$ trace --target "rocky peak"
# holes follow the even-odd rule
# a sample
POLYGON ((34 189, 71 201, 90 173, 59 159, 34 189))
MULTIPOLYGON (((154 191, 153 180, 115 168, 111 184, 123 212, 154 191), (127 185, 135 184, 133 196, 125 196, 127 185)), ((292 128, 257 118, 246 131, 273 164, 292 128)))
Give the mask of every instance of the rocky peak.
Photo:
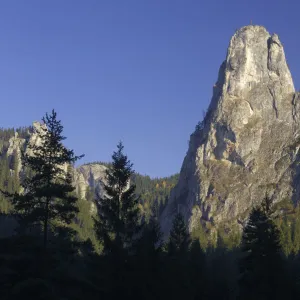
POLYGON ((96 163, 94 164, 89 164, 83 165, 77 168, 75 174, 75 183, 79 197, 83 198, 84 200, 86 193, 88 187, 95 191, 96 195, 96 196, 101 197, 103 196, 103 185, 106 181, 106 173, 107 167, 103 165, 96 163))
POLYGON ((209 223, 214 226, 245 220, 251 208, 262 200, 266 193, 277 203, 287 198, 299 198, 300 190, 295 179, 299 171, 297 165, 298 158, 299 114, 299 105, 298 96, 295 92, 292 78, 286 62, 283 46, 276 34, 270 35, 263 26, 246 26, 237 31, 231 39, 228 49, 226 59, 221 65, 217 82, 214 87, 212 100, 202 126, 191 135, 189 147, 181 169, 179 182, 172 192, 171 198, 162 216, 162 227, 166 233, 169 231, 174 214, 179 210, 183 213, 191 231, 200 222, 205 225, 209 223))
POLYGON ((15 155, 16 163, 15 168, 16 166, 16 170, 14 170, 18 173, 20 172, 22 167, 21 160, 21 150, 25 142, 25 139, 21 138, 18 136, 18 132, 15 132, 15 135, 9 139, 9 144, 7 152, 7 156, 10 162, 12 158, 14 154, 15 155))
POLYGON ((293 93, 295 92, 290 72, 286 63, 284 51, 281 42, 276 34, 270 35, 263 26, 246 26, 237 31, 232 38, 229 46, 226 60, 225 79, 223 90, 224 92, 233 97, 242 97, 247 96, 247 92, 253 88, 257 84, 265 83, 265 84, 277 82, 284 86, 285 86, 285 93, 293 93))

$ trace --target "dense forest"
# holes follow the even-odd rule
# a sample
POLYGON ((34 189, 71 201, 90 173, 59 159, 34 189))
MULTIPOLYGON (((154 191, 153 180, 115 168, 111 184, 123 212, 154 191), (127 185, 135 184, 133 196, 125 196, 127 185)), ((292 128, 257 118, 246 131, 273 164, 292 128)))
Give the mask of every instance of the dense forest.
MULTIPOLYGON (((142 175, 138 173, 132 173, 131 180, 136 186, 136 193, 139 197, 141 213, 147 221, 154 213, 158 218, 167 203, 170 192, 177 182, 179 174, 168 177, 160 178, 151 178, 146 175, 142 175)), ((0 129, 0 188, 11 193, 19 191, 20 187, 19 183, 20 179, 26 171, 23 170, 20 174, 15 173, 17 160, 16 153, 12 153, 9 158, 7 152, 9 145, 9 140, 18 132, 18 137, 27 140, 30 138, 30 134, 34 131, 32 127, 24 127, 22 128, 0 129)), ((70 226, 76 231, 82 240, 90 239, 93 243, 94 247, 99 250, 100 246, 95 236, 93 228, 93 220, 90 212, 91 208, 91 202, 94 201, 93 191, 90 188, 87 192, 85 199, 79 199, 77 204, 79 211, 70 226)), ((7 214, 13 209, 11 203, 7 197, 0 193, 0 212, 7 214)), ((100 161, 95 161, 87 164, 101 164, 110 167, 112 163, 100 161)), ((0 232, 0 236, 6 235, 5 231, 3 228, 0 232)), ((6 231, 10 232, 10 228, 6 231)))
MULTIPOLYGON (((179 173, 175 174, 171 176, 158 178, 152 178, 149 176, 141 174, 137 172, 133 172, 131 177, 131 181, 136 187, 135 193, 139 196, 140 200, 139 202, 142 213, 148 221, 153 214, 157 217, 159 217, 166 205, 168 201, 172 188, 174 188, 177 182, 179 177, 179 173)), ((111 167, 112 164, 108 162, 98 161, 87 163, 85 165, 96 164, 105 165, 103 166, 111 167)))
POLYGON ((155 179, 135 173, 132 164, 126 155, 122 143, 118 144, 106 173, 105 196, 94 200, 92 191, 88 189, 86 199, 78 199, 72 180, 72 166, 82 158, 63 146, 63 128, 54 111, 43 119, 48 128, 37 132, 43 141, 42 145, 29 145, 32 154, 25 153, 21 156, 23 169, 17 174, 16 152, 7 159, 8 140, 16 132, 27 140, 31 132, 26 129, 0 131, 1 145, 0 178, 1 203, 0 271, 1 299, 120 299, 226 299, 297 299, 300 295, 300 222, 300 209, 288 201, 275 206, 266 195, 262 195, 262 205, 253 208, 242 232, 237 228, 228 231, 220 226, 217 231, 204 227, 200 224, 190 234, 182 214, 177 214, 168 237, 163 237, 159 223, 159 217, 179 176, 155 179), (90 205, 93 200, 97 208, 97 214, 91 214, 90 205), (61 168, 64 164, 70 165, 67 169, 61 168))

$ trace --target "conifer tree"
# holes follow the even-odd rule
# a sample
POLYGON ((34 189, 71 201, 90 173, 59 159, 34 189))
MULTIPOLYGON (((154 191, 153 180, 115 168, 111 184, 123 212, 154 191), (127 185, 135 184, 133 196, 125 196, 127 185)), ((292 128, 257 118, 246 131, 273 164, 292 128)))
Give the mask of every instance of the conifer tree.
POLYGON ((105 194, 102 198, 98 199, 97 203, 99 216, 98 220, 95 220, 96 233, 98 237, 103 244, 104 248, 104 253, 111 253, 115 251, 117 253, 124 251, 129 254, 133 249, 135 239, 140 231, 139 220, 139 209, 138 207, 139 199, 135 194, 135 185, 130 182, 130 179, 134 172, 132 168, 133 165, 123 152, 124 147, 121 141, 117 146, 117 151, 114 152, 112 156, 112 165, 107 169, 106 176, 107 182, 104 186, 105 194))
POLYGON ((49 226, 54 225, 53 221, 58 221, 69 224, 74 217, 77 210, 76 202, 78 198, 74 197, 71 174, 69 171, 69 166, 83 156, 75 156, 73 150, 68 150, 63 144, 65 138, 62 134, 63 128, 61 121, 57 120, 57 115, 54 109, 50 115, 47 113, 43 119, 43 125, 36 133, 41 142, 27 145, 28 151, 22 153, 22 162, 24 167, 29 170, 32 176, 25 178, 22 184, 24 191, 23 193, 13 193, 12 199, 16 212, 19 213, 22 223, 27 227, 42 224, 44 247, 47 247, 49 226), (65 170, 67 165, 68 172, 65 170))
POLYGON ((247 224, 243 231, 242 242, 242 248, 243 256, 240 261, 240 273, 241 299, 277 299, 280 294, 280 288, 282 284, 283 265, 280 253, 281 249, 280 244, 280 234, 278 229, 271 219, 271 201, 266 197, 262 205, 253 209, 247 224))
POLYGON ((191 245, 189 255, 189 268, 188 272, 190 276, 191 286, 193 291, 194 299, 201 299, 206 293, 206 285, 207 281, 205 276, 206 266, 205 255, 202 248, 201 247, 199 239, 193 239, 191 245))
POLYGON ((178 213, 174 218, 172 227, 170 233, 169 240, 167 246, 168 254, 166 268, 167 273, 165 275, 166 279, 166 286, 168 293, 170 299, 192 299, 193 290, 191 286, 191 282, 189 272, 189 256, 190 238, 189 233, 182 214, 178 213))
POLYGON ((162 250, 163 245, 162 234, 159 223, 157 221, 153 216, 148 223, 144 225, 142 235, 137 244, 137 252, 134 258, 135 282, 135 290, 141 299, 158 299, 161 295, 161 285, 163 281, 162 270, 163 269, 162 250))
POLYGON ((121 297, 130 298, 132 297, 131 291, 134 291, 135 282, 132 278, 133 274, 131 270, 134 264, 132 254, 136 252, 136 243, 140 235, 139 214, 139 210, 138 205, 139 199, 135 194, 135 186, 130 180, 133 173, 132 165, 123 151, 123 145, 121 142, 117 145, 117 149, 112 156, 112 164, 108 168, 106 172, 106 182, 104 185, 104 196, 96 200, 98 213, 98 217, 94 219, 95 223, 95 231, 97 236, 103 247, 102 252, 104 275, 97 284, 104 284, 106 291, 113 300, 121 297))
POLYGON ((138 253, 137 253, 140 258, 144 259, 146 263, 151 267, 155 267, 155 263, 158 259, 159 254, 162 252, 163 246, 163 235, 161 231, 160 225, 156 218, 152 217, 147 224, 144 224, 141 238, 138 240, 137 247, 138 253))
POLYGON ((190 244, 190 236, 189 234, 183 217, 182 214, 178 213, 175 217, 173 221, 173 225, 170 234, 168 245, 168 251, 171 256, 175 255, 176 256, 180 256, 186 254, 188 252, 190 244))

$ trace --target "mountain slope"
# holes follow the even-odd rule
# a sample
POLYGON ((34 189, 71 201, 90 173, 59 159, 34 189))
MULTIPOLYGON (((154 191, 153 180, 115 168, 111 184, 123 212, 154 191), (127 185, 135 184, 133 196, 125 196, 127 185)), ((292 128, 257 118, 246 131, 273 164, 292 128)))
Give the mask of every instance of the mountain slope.
MULTIPOLYGON (((21 160, 21 149, 26 150, 27 143, 38 143, 40 142, 35 132, 40 128, 41 124, 35 121, 32 127, 26 127, 18 129, 0 129, 0 187, 9 190, 10 192, 17 191, 19 187, 18 183, 21 177, 26 175, 22 167, 21 160)), ((136 184, 136 192, 140 199, 140 208, 146 219, 148 219, 154 213, 159 216, 167 202, 171 190, 176 184, 178 179, 178 175, 174 175, 169 177, 152 179, 148 176, 136 173, 131 180, 136 184)), ((82 207, 91 214, 96 213, 96 206, 94 202, 97 198, 103 196, 105 179, 106 175, 106 171, 110 164, 103 162, 94 162, 85 164, 73 169, 73 176, 74 184, 78 197, 83 200, 89 202, 89 204, 81 203, 82 207)), ((0 212, 7 212, 10 208, 9 201, 0 194, 0 212)))

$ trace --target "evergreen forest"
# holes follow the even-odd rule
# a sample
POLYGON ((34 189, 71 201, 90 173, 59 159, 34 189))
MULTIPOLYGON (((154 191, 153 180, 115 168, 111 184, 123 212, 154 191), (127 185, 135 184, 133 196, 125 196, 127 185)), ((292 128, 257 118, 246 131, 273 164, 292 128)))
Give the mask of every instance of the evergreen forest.
POLYGON ((262 204, 253 208, 242 231, 237 228, 230 230, 220 227, 215 232, 199 224, 191 233, 183 216, 179 212, 174 218, 171 231, 167 234, 162 232, 159 221, 161 214, 169 200, 171 191, 178 181, 178 174, 164 178, 152 178, 135 172, 133 164, 126 154, 126 149, 121 142, 117 144, 110 162, 94 162, 107 166, 103 197, 95 198, 92 190, 88 190, 85 199, 80 198, 73 185, 72 170, 82 157, 64 146, 63 125, 54 110, 43 118, 44 125, 37 133, 43 143, 22 145, 20 157, 17 153, 7 154, 10 139, 16 135, 28 141, 33 128, 0 129, 0 275, 1 299, 59 299, 63 300, 96 299, 283 299, 300 299, 300 208, 287 199, 278 206, 273 204, 267 195, 261 195, 262 204), (96 207, 96 213, 91 213, 92 202, 96 207), (18 166, 19 158, 22 164, 22 170, 18 166))

